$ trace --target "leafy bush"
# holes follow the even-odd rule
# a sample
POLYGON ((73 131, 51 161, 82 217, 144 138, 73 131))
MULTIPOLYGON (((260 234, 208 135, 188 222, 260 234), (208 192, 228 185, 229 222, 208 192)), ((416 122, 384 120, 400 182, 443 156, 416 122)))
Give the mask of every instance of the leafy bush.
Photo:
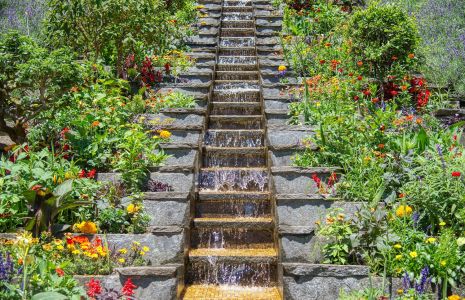
POLYGON ((183 24, 178 24, 171 14, 175 11, 175 7, 166 6, 166 2, 157 0, 74 0, 64 2, 60 0, 49 0, 48 4, 50 8, 46 22, 46 28, 50 41, 55 45, 69 45, 88 58, 98 59, 103 58, 105 62, 114 66, 118 75, 122 78, 124 62, 127 56, 134 53, 143 57, 149 50, 159 54, 163 54, 174 46, 183 33, 181 28, 183 24))
POLYGON ((353 51, 361 60, 369 63, 373 69, 373 76, 378 79, 384 79, 394 62, 399 61, 407 61, 409 54, 415 53, 419 42, 418 29, 413 19, 411 18, 402 10, 393 5, 387 5, 381 6, 373 4, 365 9, 361 9, 355 12, 350 18, 347 29, 347 33, 353 44, 353 51))
POLYGON ((16 144, 25 142, 27 129, 39 114, 46 110, 52 114, 55 109, 66 105, 66 101, 61 100, 63 96, 69 92, 71 88, 81 80, 81 66, 74 61, 74 55, 66 48, 58 49, 51 51, 40 46, 30 38, 15 32, 0 35, 0 104, 0 130, 6 132, 16 144))

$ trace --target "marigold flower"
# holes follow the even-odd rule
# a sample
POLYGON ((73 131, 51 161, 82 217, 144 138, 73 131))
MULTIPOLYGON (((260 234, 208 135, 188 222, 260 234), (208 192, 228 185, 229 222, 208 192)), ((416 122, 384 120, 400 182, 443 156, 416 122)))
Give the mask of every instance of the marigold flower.
POLYGON ((283 72, 287 70, 287 67, 283 65, 281 65, 278 67, 278 71, 281 72, 283 72))
POLYGON ((73 250, 72 253, 73 255, 77 255, 81 254, 81 251, 77 249, 75 250, 73 250))
POLYGON ((363 61, 358 61, 357 64, 359 67, 363 66, 363 61))
POLYGON ((137 213, 140 209, 140 207, 132 203, 128 205, 126 209, 129 214, 133 214, 137 213))
POLYGON ((62 271, 64 270, 60 268, 56 268, 55 270, 58 276, 61 277, 65 275, 64 271, 62 271))
POLYGON ((97 121, 93 121, 92 123, 92 127, 96 127, 100 125, 100 122, 96 120, 97 121))
POLYGON ((166 130, 162 130, 159 134, 161 138, 166 139, 170 138, 171 136, 171 132, 170 132, 166 130))
POLYGON ((415 258, 418 257, 418 253, 415 251, 410 252, 409 254, 411 258, 415 258))
POLYGON ((458 295, 455 294, 450 296, 446 299, 451 300, 461 300, 462 298, 458 295))
POLYGON ((75 231, 76 231, 87 234, 93 234, 97 233, 97 227, 95 223, 90 221, 83 221, 83 222, 75 224, 73 227, 75 231))
POLYGON ((411 53, 408 55, 409 60, 410 59, 411 59, 415 58, 415 54, 411 53))
POLYGON ((402 295, 404 293, 403 289, 398 289, 397 292, 398 295, 402 295))
POLYGON ((63 245, 59 245, 55 248, 60 251, 64 250, 64 246, 63 245))
POLYGON ((396 216, 401 217, 408 216, 413 212, 412 207, 411 207, 407 205, 402 205, 398 207, 396 211, 396 216))

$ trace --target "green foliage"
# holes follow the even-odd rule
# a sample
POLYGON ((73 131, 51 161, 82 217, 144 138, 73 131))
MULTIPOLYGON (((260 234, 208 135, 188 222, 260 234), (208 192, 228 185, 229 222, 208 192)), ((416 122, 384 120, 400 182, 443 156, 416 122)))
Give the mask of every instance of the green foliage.
POLYGON ((98 190, 98 184, 92 182, 88 179, 75 179, 79 170, 74 164, 60 157, 56 157, 54 153, 45 148, 39 152, 25 151, 19 147, 12 155, 11 161, 4 158, 0 162, 0 187, 2 191, 0 197, 1 201, 0 212, 9 218, 1 218, 0 228, 3 232, 11 230, 27 221, 27 227, 37 235, 43 230, 57 230, 64 227, 54 226, 59 213, 69 210, 77 206, 90 203, 91 197, 86 202, 79 198, 81 194, 93 195, 98 190))
POLYGON ((347 34, 350 38, 353 44, 353 52, 361 59, 370 63, 373 69, 375 78, 382 79, 387 75, 393 63, 398 60, 403 61, 407 61, 408 55, 415 52, 419 42, 418 29, 413 19, 411 18, 402 10, 393 5, 388 5, 380 6, 376 4, 372 4, 365 9, 361 9, 355 12, 350 18, 348 23, 347 34))
POLYGON ((8 134, 12 140, 18 143, 26 142, 26 131, 28 124, 34 121, 36 116, 43 111, 47 110, 51 113, 59 107, 65 106, 66 102, 61 99, 70 89, 75 84, 81 81, 81 68, 74 60, 74 56, 67 48, 59 48, 52 51, 40 46, 30 38, 15 32, 11 32, 0 36, 0 129, 8 134), (7 123, 12 121, 12 125, 7 123))
POLYGON ((178 6, 182 6, 183 1, 174 2, 174 5, 167 5, 165 1, 153 0, 75 0, 69 1, 49 0, 50 9, 47 17, 46 28, 49 38, 54 45, 69 45, 87 57, 95 59, 103 58, 105 62, 114 66, 119 76, 123 76, 123 65, 126 58, 129 54, 151 51, 158 54, 162 54, 171 48, 184 33, 182 29, 185 24, 178 24, 177 20, 173 18, 172 14, 178 6))

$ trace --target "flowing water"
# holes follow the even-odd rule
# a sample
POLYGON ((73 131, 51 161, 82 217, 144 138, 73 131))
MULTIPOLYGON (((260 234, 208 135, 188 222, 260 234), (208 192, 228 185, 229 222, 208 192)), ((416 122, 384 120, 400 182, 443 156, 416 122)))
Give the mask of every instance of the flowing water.
POLYGON ((256 47, 255 26, 252 1, 237 1, 225 0, 223 4, 214 87, 212 93, 208 126, 204 138, 204 149, 198 179, 198 191, 191 231, 188 264, 186 268, 186 287, 183 293, 183 299, 282 299, 277 284, 277 255, 273 209, 270 196, 269 172, 265 139, 263 105, 256 47))

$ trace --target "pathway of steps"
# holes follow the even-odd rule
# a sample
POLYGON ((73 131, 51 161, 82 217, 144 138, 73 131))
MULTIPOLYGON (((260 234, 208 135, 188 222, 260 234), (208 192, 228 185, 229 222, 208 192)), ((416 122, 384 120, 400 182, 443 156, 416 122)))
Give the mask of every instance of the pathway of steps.
POLYGON ((191 241, 183 299, 255 299, 281 299, 277 284, 277 263, 278 257, 275 238, 275 227, 269 189, 269 168, 267 167, 263 102, 261 95, 261 84, 258 70, 254 19, 252 1, 238 1, 224 0, 223 5, 214 87, 209 112, 208 128, 205 134, 202 165, 199 176, 199 186, 191 235, 191 241))

